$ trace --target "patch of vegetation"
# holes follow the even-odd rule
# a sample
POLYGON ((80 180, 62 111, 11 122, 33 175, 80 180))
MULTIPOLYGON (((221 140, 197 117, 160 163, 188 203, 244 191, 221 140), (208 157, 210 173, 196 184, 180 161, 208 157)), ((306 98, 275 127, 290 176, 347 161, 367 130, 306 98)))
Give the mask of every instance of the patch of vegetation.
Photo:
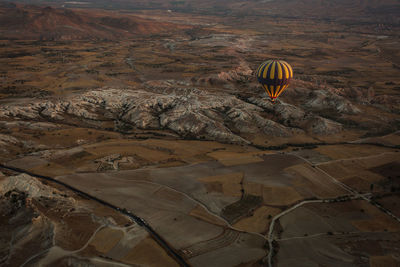
POLYGON ((15 58, 28 56, 32 56, 32 53, 31 52, 27 52, 23 51, 21 52, 17 52, 5 53, 0 55, 0 58, 15 58))
MULTIPOLYGON (((318 148, 319 145, 325 145, 328 143, 324 142, 319 142, 317 143, 288 143, 275 146, 262 146, 255 144, 253 144, 253 146, 260 149, 271 150, 283 150, 289 147, 296 147, 304 149, 313 149, 318 148)), ((299 150, 298 148, 297 150, 299 150)))
POLYGON ((86 73, 90 74, 94 74, 98 75, 99 73, 99 71, 98 70, 90 69, 85 71, 87 72, 86 73))
POLYGON ((115 125, 114 130, 121 133, 130 133, 132 131, 133 127, 133 126, 129 124, 122 121, 118 121, 120 120, 116 121, 115 120, 115 125))
POLYGON ((113 67, 116 65, 112 62, 107 62, 100 64, 99 67, 103 67, 108 68, 113 67))
POLYGON ((231 223, 244 216, 250 215, 256 208, 262 204, 263 198, 259 196, 249 195, 244 195, 244 197, 238 201, 227 206, 222 210, 222 217, 229 221, 231 223))
POLYGON ((185 4, 185 1, 171 1, 170 4, 174 6, 181 5, 185 4))
POLYGON ((400 163, 397 161, 396 161, 385 164, 369 169, 371 171, 379 174, 385 177, 387 179, 384 179, 378 182, 378 185, 382 188, 387 192, 396 192, 400 191, 400 163))
POLYGON ((379 127, 372 127, 368 129, 369 131, 361 137, 364 138, 371 137, 384 136, 395 132, 399 130, 400 128, 400 122, 396 121, 392 121, 390 125, 387 125, 379 127))
POLYGON ((320 75, 333 76, 339 76, 348 75, 354 72, 355 72, 355 70, 350 68, 344 68, 346 69, 339 70, 327 71, 317 73, 320 75))

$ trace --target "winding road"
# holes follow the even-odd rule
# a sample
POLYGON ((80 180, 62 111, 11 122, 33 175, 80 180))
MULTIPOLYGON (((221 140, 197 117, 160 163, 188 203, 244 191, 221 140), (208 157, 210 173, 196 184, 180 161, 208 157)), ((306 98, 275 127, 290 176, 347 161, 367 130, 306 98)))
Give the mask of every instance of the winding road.
MULTIPOLYGON (((295 154, 290 154, 297 157, 310 165, 314 167, 326 175, 336 184, 341 187, 345 190, 350 193, 350 199, 362 199, 373 205, 387 214, 400 223, 400 218, 395 215, 377 203, 372 201, 368 196, 371 194, 361 194, 349 186, 341 182, 331 175, 322 169, 318 167, 318 165, 329 164, 327 163, 346 160, 351 160, 367 158, 371 158, 381 156, 384 154, 393 153, 391 152, 385 152, 378 155, 376 155, 346 159, 336 160, 323 163, 319 164, 314 164, 308 160, 300 156, 295 154)), ((292 211, 297 208, 305 204, 312 203, 317 203, 328 202, 333 199, 322 199, 320 200, 309 200, 303 201, 276 215, 272 220, 269 229, 268 236, 269 252, 267 257, 268 261, 268 266, 273 267, 272 261, 273 253, 273 242, 274 240, 273 233, 276 220, 292 211)))

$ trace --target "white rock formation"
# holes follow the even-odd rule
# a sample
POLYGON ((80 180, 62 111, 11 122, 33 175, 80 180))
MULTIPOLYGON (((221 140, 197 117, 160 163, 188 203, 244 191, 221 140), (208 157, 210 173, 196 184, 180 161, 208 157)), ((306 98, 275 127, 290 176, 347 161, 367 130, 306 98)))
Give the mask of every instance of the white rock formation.
POLYGON ((308 97, 308 101, 305 105, 308 107, 319 110, 328 109, 336 110, 337 112, 347 114, 357 114, 361 111, 356 107, 349 101, 343 97, 332 93, 332 92, 325 90, 314 90, 308 97))
POLYGON ((61 194, 58 190, 45 185, 39 181, 37 179, 26 174, 21 174, 19 175, 6 177, 0 184, 0 194, 4 194, 9 191, 17 189, 18 190, 27 193, 29 197, 33 198, 42 197, 40 196, 52 198, 55 197, 54 192, 61 194))
MULTIPOLYGON (((247 134, 255 134, 259 133, 276 136, 289 136, 294 133, 304 131, 317 134, 334 134, 342 129, 340 124, 304 111, 299 107, 281 102, 274 105, 264 97, 252 97, 245 101, 229 94, 218 92, 203 91, 196 88, 185 87, 164 83, 147 83, 146 90, 118 89, 105 88, 68 96, 62 99, 35 100, 31 102, 9 104, 0 106, 0 117, 8 120, 18 118, 30 120, 49 120, 59 122, 78 121, 83 124, 99 126, 101 121, 113 121, 139 129, 165 129, 173 131, 182 137, 213 140, 224 142, 241 143, 249 143, 242 137, 247 134)), ((348 105, 338 108, 350 112, 348 105)), ((308 105, 315 105, 315 101, 308 105)))
POLYGON ((206 92, 194 88, 174 89, 169 94, 139 90, 101 89, 84 93, 80 95, 71 96, 61 100, 37 100, 32 103, 3 105, 0 109, 0 118, 47 119, 58 121, 65 121, 72 117, 84 122, 102 120, 112 120, 121 121, 131 126, 143 129, 157 129, 162 128, 172 130, 183 137, 194 138, 201 138, 226 142, 243 143, 249 143, 239 134, 261 131, 268 134, 286 136, 291 134, 291 130, 287 128, 261 116, 263 109, 252 104, 243 101, 231 95, 206 92))
POLYGON ((285 103, 281 101, 278 103, 272 104, 269 100, 265 98, 261 98, 251 97, 248 101, 262 107, 269 112, 275 116, 277 121, 288 127, 295 127, 303 130, 310 133, 322 135, 327 135, 336 133, 341 131, 343 128, 341 124, 325 118, 316 115, 310 112, 306 112, 300 108, 290 104, 285 103))

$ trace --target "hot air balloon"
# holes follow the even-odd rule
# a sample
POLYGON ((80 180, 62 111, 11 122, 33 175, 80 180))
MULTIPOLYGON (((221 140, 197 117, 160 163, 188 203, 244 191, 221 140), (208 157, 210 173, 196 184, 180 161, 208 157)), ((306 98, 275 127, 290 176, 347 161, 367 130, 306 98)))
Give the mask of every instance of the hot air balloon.
POLYGON ((257 78, 259 82, 264 88, 269 96, 273 103, 277 97, 287 88, 293 75, 293 70, 291 66, 287 62, 279 60, 269 60, 262 63, 258 68, 256 74, 257 78))

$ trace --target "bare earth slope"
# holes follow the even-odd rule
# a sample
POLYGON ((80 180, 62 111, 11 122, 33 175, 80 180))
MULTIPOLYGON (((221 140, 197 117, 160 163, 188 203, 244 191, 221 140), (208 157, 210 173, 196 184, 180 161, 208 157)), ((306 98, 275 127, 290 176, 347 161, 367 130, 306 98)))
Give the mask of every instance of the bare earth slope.
POLYGON ((166 266, 178 266, 142 228, 131 222, 128 218, 121 215, 109 208, 104 207, 95 202, 84 199, 70 191, 60 191, 51 186, 43 184, 33 177, 26 175, 1 177, 0 184, 1 196, 0 200, 1 216, 1 233, 2 239, 0 252, 2 256, 1 262, 2 266, 12 266, 49 265, 66 266, 71 263, 75 265, 88 264, 93 264, 97 266, 128 266, 128 264, 140 264, 151 265, 161 263, 166 266), (111 247, 120 250, 118 255, 112 254, 111 247), (139 249, 146 246, 145 251, 139 249), (12 237, 12 242, 6 242, 12 237), (143 253, 140 257, 137 253, 143 253), (137 256, 132 258, 132 254, 137 256))
POLYGON ((104 14, 100 11, 97 13, 90 13, 79 11, 73 11, 69 9, 55 9, 51 7, 42 8, 33 6, 26 7, 9 4, 1 6, 0 13, 0 39, 19 39, 62 40, 78 40, 82 39, 86 40, 113 39, 132 37, 140 35, 147 35, 169 30, 172 28, 186 28, 181 26, 168 23, 162 23, 131 16, 116 16, 113 14, 104 14))

